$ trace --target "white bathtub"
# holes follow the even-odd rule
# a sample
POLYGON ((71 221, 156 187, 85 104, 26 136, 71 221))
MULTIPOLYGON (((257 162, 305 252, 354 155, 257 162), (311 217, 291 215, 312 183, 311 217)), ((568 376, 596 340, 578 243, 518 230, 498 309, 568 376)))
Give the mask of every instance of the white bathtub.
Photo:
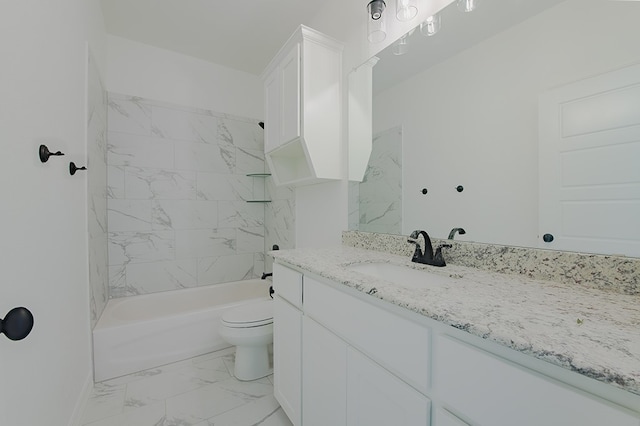
POLYGON ((268 291, 271 281, 254 279, 223 284, 143 295, 110 300, 93 331, 94 367, 94 378, 96 382, 158 366, 229 347, 219 335, 219 319, 226 310, 249 301, 269 298, 268 291))

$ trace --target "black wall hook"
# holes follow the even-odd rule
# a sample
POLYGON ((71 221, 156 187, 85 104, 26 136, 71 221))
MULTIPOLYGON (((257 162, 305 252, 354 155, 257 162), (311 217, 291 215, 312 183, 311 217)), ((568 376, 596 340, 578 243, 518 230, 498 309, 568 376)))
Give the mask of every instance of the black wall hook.
POLYGON ((10 310, 7 314, 4 319, 0 319, 0 333, 4 333, 7 338, 14 341, 21 340, 28 336, 32 329, 33 328, 34 320, 32 313, 26 308, 22 307, 17 307, 10 310))
POLYGON ((79 167, 76 166, 74 162, 70 162, 69 167, 69 171, 71 176, 75 175, 76 171, 81 170, 87 170, 87 168, 85 166, 79 167))
POLYGON ((62 156, 65 154, 59 151, 58 151, 54 153, 50 152, 46 145, 40 145, 39 150, 39 157, 41 162, 43 163, 47 162, 50 156, 62 156))
POLYGON ((459 185, 455 188, 457 192, 462 192, 464 189, 465 188, 461 185, 459 185))

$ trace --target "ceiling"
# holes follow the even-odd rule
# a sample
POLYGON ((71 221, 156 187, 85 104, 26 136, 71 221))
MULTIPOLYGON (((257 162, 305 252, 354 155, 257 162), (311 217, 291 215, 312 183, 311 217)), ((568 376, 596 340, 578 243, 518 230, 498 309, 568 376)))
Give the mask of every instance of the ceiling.
MULTIPOLYGON (((113 35, 184 54, 255 75, 259 75, 279 49, 300 24, 310 25, 315 17, 332 2, 357 1, 365 4, 366 0, 326 0, 320 3, 309 0, 101 0, 107 32, 113 35)), ((374 92, 384 89, 403 79, 439 62, 563 0, 482 0, 477 11, 467 14, 458 12, 454 3, 443 11, 442 30, 434 37, 423 37, 416 31, 412 38, 410 53, 402 56, 394 56, 385 50, 379 55, 382 59, 375 68, 374 92)))
POLYGON ((259 75, 282 45, 300 24, 308 25, 318 11, 318 2, 308 0, 106 0, 101 0, 107 33, 157 47, 174 51, 255 75, 259 75))
POLYGON ((458 10, 454 2, 440 12, 442 23, 441 30, 435 35, 431 37, 423 36, 417 29, 409 36, 409 50, 405 55, 397 56, 392 53, 393 45, 378 54, 380 60, 374 68, 373 92, 378 93, 461 52, 461 51, 479 43, 565 0, 481 0, 476 10, 471 13, 463 13, 458 10))

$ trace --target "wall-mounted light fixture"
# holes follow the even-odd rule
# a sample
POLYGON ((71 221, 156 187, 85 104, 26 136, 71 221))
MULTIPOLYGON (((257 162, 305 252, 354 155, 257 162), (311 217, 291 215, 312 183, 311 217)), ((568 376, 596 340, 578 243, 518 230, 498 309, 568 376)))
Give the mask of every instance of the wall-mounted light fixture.
POLYGON ((368 17, 368 26, 367 24, 368 40, 372 43, 378 43, 382 41, 386 38, 386 20, 383 14, 386 7, 384 0, 373 0, 367 5, 368 17))
MULTIPOLYGON (((386 6, 385 0, 372 0, 367 4, 368 20, 367 30, 368 32, 368 38, 371 43, 378 43, 382 41, 386 38, 386 22, 384 13, 386 6)), ((418 13, 417 0, 395 0, 396 4, 396 18, 400 21, 409 21, 417 16, 418 13)), ((441 28, 441 17, 439 13, 435 13, 420 24, 420 32, 426 36, 432 36, 439 32, 441 28)), ((413 30, 403 36, 393 44, 393 54, 400 55, 408 52, 408 37, 413 31, 413 30)), ((480 0, 456 0, 456 4, 458 9, 463 12, 471 12, 476 9, 480 0)))

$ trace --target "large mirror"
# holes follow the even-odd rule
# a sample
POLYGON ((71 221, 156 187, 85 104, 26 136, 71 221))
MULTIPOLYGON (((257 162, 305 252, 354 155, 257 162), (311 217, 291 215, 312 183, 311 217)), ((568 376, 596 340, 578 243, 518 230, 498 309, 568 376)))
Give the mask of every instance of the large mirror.
MULTIPOLYGON (((395 56, 393 45, 381 52, 373 71, 373 150, 364 182, 350 184, 349 227, 363 231, 406 234, 415 229, 425 229, 432 237, 447 238, 452 228, 465 228, 466 234, 454 236, 461 240, 519 246, 567 249, 542 240, 546 230, 539 227, 548 205, 538 177, 547 174, 544 159, 538 160, 542 117, 546 114, 543 99, 566 87, 640 63, 640 2, 605 0, 480 0, 477 9, 470 13, 461 13, 454 2, 441 12, 441 30, 428 38, 417 28, 407 38, 407 53, 395 56)), ((594 171, 626 169, 597 189, 627 190, 624 202, 582 215, 577 202, 569 221, 593 221, 598 239, 622 241, 622 250, 615 245, 580 245, 581 235, 569 250, 634 256, 640 239, 640 173, 640 134, 640 113, 622 112, 626 119, 615 125, 629 131, 620 163, 615 157, 592 155, 580 173, 588 178, 594 171), (618 230, 620 214, 633 218, 630 228, 618 230)), ((614 110, 596 99, 596 117, 606 116, 615 122, 614 110)), ((636 99, 624 101, 635 107, 636 99)))

